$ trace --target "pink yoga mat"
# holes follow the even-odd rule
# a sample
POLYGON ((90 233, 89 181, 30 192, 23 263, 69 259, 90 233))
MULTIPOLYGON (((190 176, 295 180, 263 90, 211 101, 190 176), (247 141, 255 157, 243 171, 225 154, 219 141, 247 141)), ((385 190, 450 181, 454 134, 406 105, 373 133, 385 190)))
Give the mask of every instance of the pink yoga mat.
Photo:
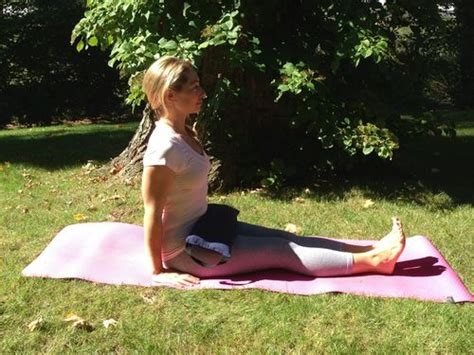
MULTIPOLYGON (((201 279, 199 284, 188 287, 189 290, 204 289, 233 289, 256 288, 278 292, 305 295, 311 295, 331 292, 348 293, 367 296, 411 298, 439 302, 473 302, 474 298, 455 272, 432 243, 424 236, 418 235, 407 238, 407 243, 392 275, 366 274, 332 277, 312 277, 280 269, 274 269, 210 279, 201 279)), ((77 278, 100 283, 122 285, 152 286, 157 287, 165 285, 153 284, 148 270, 143 238, 143 226, 119 222, 91 222, 72 224, 67 226, 60 231, 35 260, 22 270, 22 275, 32 277, 67 278, 77 278)), ((355 240, 330 238, 361 245, 371 244, 372 240, 355 240)))

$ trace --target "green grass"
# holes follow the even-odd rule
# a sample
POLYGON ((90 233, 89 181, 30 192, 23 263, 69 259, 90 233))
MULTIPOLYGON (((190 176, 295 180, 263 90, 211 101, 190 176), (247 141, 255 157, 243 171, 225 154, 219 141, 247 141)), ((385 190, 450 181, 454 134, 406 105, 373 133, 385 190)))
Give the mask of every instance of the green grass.
MULTIPOLYGON (((418 353, 467 353, 474 348, 473 308, 471 304, 443 304, 407 299, 367 297, 343 294, 328 294, 309 296, 289 295, 260 290, 210 290, 184 291, 163 287, 149 288, 95 284, 87 281, 26 278, 20 275, 21 270, 34 259, 63 227, 76 222, 79 213, 88 221, 116 220, 138 224, 143 223, 139 185, 121 185, 112 180, 98 181, 82 167, 89 161, 103 163, 120 153, 132 136, 137 123, 50 127, 0 131, 0 241, 1 263, 0 305, 0 349, 1 353, 20 352, 129 352, 133 350, 167 352, 221 352, 244 353, 278 352, 317 353, 321 352, 418 353), (72 311, 96 326, 91 332, 73 328, 61 320, 72 311), (30 332, 26 326, 41 315, 44 320, 38 329, 30 332), (102 327, 102 319, 117 319, 117 327, 102 327), (144 302, 143 295, 154 296, 154 303, 144 302)), ((454 141, 444 138, 421 139, 408 144, 394 163, 401 174, 388 178, 353 178, 336 182, 319 182, 305 189, 289 189, 278 195, 237 191, 224 195, 210 194, 210 201, 224 201, 240 209, 239 220, 284 229, 287 222, 301 226, 303 234, 360 239, 378 239, 389 231, 391 215, 400 215, 408 235, 424 234, 436 245, 470 290, 474 289, 473 254, 474 210, 472 164, 474 156, 474 124, 466 118, 459 126, 458 136, 454 141), (369 198, 375 203, 366 209, 362 206, 369 198)))

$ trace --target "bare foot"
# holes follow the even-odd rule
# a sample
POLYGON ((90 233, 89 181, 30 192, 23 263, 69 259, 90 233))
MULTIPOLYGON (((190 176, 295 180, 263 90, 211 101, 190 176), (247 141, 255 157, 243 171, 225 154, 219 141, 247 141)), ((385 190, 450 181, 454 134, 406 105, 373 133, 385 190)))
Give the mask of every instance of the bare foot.
POLYGON ((400 219, 397 217, 392 217, 392 222, 393 224, 391 232, 374 244, 374 249, 368 252, 372 260, 375 272, 386 274, 392 274, 397 260, 403 251, 406 244, 406 237, 400 219))
POLYGON ((404 233, 402 224, 399 218, 397 217, 393 217, 391 218, 392 222, 392 229, 390 233, 389 233, 381 239, 373 244, 372 246, 372 250, 381 249, 383 249, 391 245, 396 241, 400 241, 403 238, 405 238, 405 233, 404 233))

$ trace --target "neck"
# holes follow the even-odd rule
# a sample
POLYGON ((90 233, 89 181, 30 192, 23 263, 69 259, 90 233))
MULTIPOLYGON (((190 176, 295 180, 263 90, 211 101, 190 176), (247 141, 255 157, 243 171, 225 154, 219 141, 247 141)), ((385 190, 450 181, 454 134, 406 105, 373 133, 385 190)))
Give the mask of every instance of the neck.
POLYGON ((173 114, 169 114, 171 115, 164 116, 160 118, 160 120, 169 125, 178 133, 182 134, 186 134, 185 123, 186 117, 185 115, 173 114))

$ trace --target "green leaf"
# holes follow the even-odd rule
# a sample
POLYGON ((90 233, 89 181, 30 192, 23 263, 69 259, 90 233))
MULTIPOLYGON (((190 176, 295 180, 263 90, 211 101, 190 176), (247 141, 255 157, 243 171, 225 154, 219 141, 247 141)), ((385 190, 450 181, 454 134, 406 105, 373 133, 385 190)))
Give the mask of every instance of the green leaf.
POLYGON ((96 36, 93 36, 88 39, 88 44, 91 46, 97 46, 98 42, 98 40, 96 36))
POLYGON ((191 5, 187 2, 184 2, 183 9, 183 13, 182 11, 183 17, 185 17, 186 19, 187 15, 186 13, 190 6, 191 5))
POLYGON ((82 49, 84 48, 84 43, 81 39, 77 44, 76 46, 76 50, 79 52, 83 50, 82 49))
POLYGON ((220 40, 214 39, 213 41, 213 45, 216 46, 226 43, 227 42, 223 39, 218 39, 220 40))
POLYGON ((188 49, 192 47, 195 43, 196 42, 190 41, 186 41, 181 44, 184 49, 188 49))
POLYGON ((377 46, 383 49, 386 49, 388 46, 387 42, 383 41, 380 41, 377 46))
POLYGON ((227 37, 231 39, 237 39, 239 35, 238 31, 231 31, 233 32, 228 32, 228 36, 227 37))
POLYGON ((362 151, 364 155, 367 155, 371 153, 374 149, 374 147, 372 146, 367 146, 365 147, 364 147, 362 151))
POLYGON ((114 57, 110 59, 107 64, 108 64, 108 66, 113 68, 113 65, 114 63, 117 59, 114 57))
POLYGON ((114 39, 112 35, 109 34, 107 37, 107 41, 108 45, 112 44, 114 39))
POLYGON ((161 47, 168 50, 172 50, 177 48, 177 44, 174 40, 170 40, 165 43, 166 44, 161 45, 161 47))
POLYGON ((363 56, 365 57, 363 58, 365 58, 369 57, 372 53, 372 49, 370 48, 368 48, 365 52, 363 56))
POLYGON ((207 41, 204 42, 198 45, 198 49, 208 48, 207 47, 209 46, 209 42, 207 41))

